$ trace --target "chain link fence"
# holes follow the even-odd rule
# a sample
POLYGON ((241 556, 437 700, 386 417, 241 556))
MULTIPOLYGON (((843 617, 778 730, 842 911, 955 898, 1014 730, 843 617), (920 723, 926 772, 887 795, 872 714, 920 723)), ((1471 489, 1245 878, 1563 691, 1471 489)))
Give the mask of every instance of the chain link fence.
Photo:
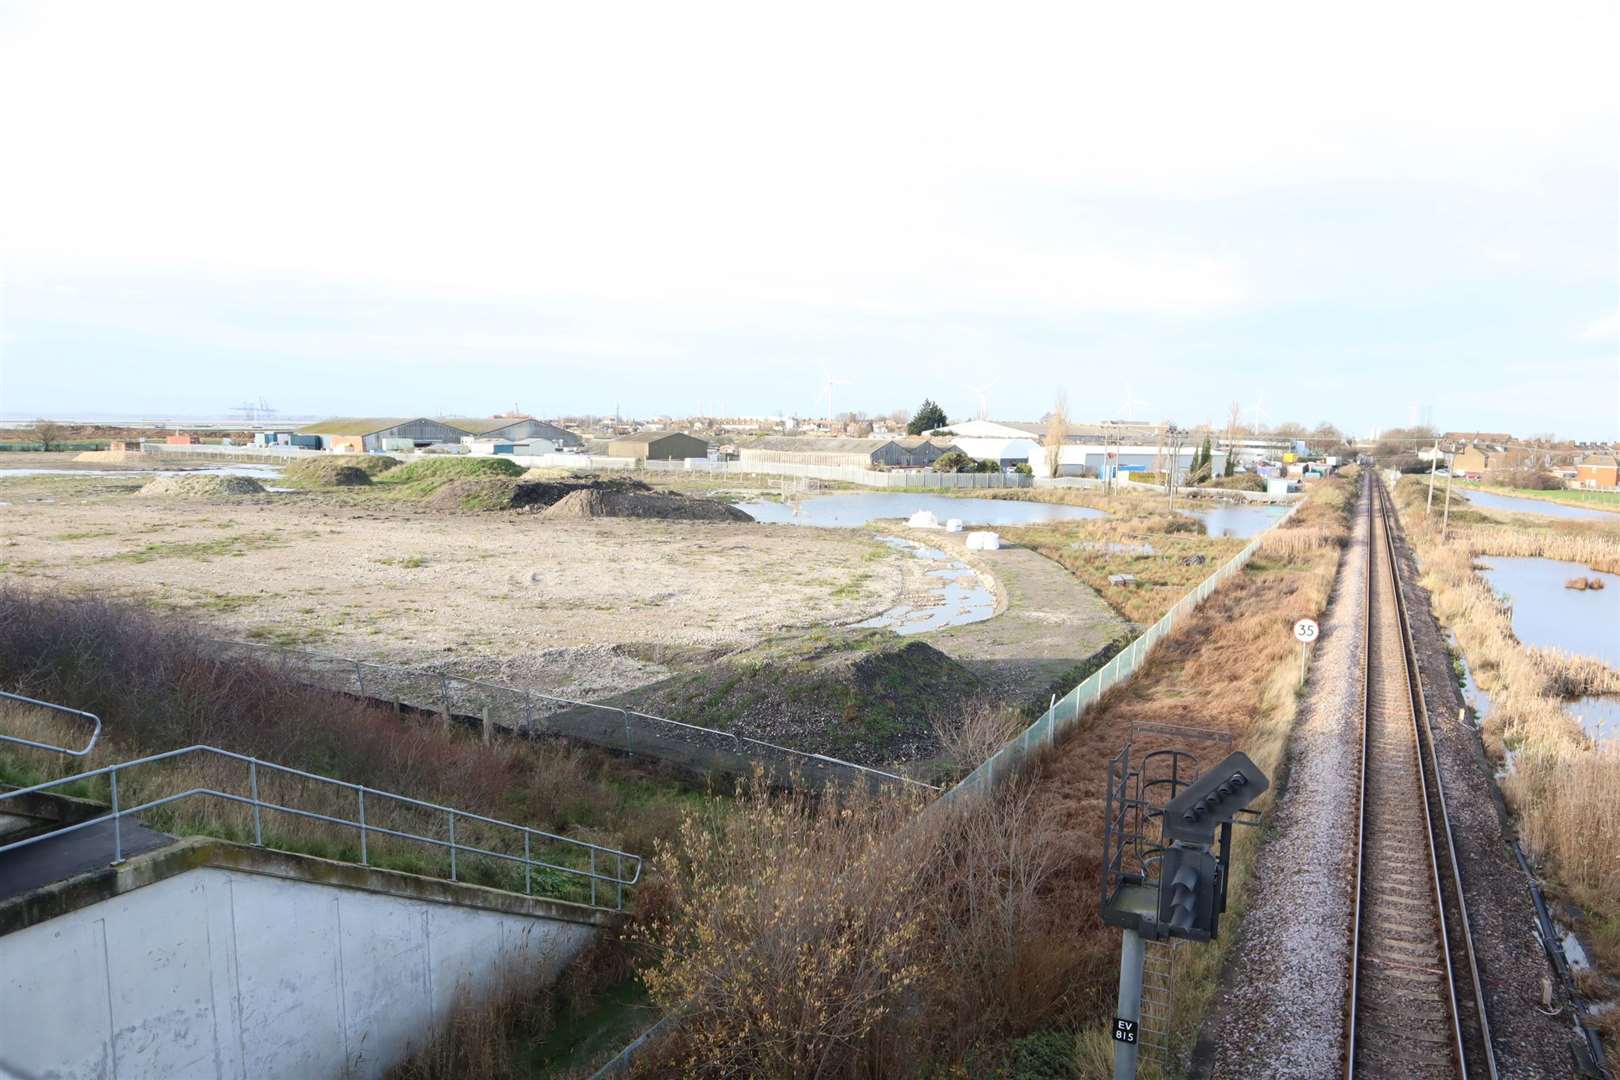
POLYGON ((1021 770, 1041 748, 1053 745, 1067 729, 1077 725, 1084 713, 1112 688, 1128 680, 1142 665, 1156 644, 1163 640, 1227 579, 1240 572, 1260 548, 1266 536, 1287 521, 1302 504, 1296 503, 1268 528, 1256 536, 1244 548, 1185 595, 1153 625, 1117 653, 1112 659, 1056 702, 1043 715, 940 797, 942 803, 968 792, 988 792, 1021 770))
POLYGON ((274 665, 289 676, 330 690, 393 704, 396 710, 438 716, 441 721, 481 729, 487 738, 499 734, 532 738, 564 737, 620 753, 655 759, 701 779, 717 774, 743 776, 760 767, 771 782, 785 786, 868 785, 875 788, 894 783, 933 791, 938 788, 914 778, 737 734, 686 723, 619 706, 582 701, 428 670, 380 664, 330 653, 240 641, 220 641, 225 653, 274 665))

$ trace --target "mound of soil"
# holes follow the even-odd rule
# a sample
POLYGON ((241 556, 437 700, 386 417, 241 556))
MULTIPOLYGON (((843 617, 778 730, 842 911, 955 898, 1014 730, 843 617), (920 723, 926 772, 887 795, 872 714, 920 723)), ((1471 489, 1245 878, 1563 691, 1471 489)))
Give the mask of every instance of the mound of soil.
POLYGON ((829 754, 862 764, 885 766, 930 757, 940 749, 933 721, 959 714, 983 689, 977 676, 941 651, 919 640, 904 641, 884 630, 825 641, 807 653, 797 644, 783 652, 769 646, 706 662, 698 671, 659 683, 636 705, 651 713, 773 742, 804 751, 829 754))
POLYGON ((711 499, 691 497, 670 492, 660 493, 647 491, 607 490, 598 488, 573 491, 556 502, 542 513, 543 518, 560 520, 611 517, 655 518, 673 520, 754 521, 749 515, 729 504, 711 499))
POLYGON ((250 477, 205 475, 176 475, 156 478, 142 487, 136 494, 144 496, 214 497, 265 494, 265 488, 256 480, 250 477))
POLYGON ((428 500, 429 505, 442 509, 480 511, 522 509, 543 511, 569 496, 581 492, 602 492, 606 493, 645 492, 650 490, 645 484, 635 480, 615 479, 565 479, 529 480, 507 477, 486 477, 452 481, 437 489, 428 500))
MULTIPOLYGON (((314 461, 294 461, 281 476, 285 483, 311 487, 363 487, 371 482, 371 475, 382 469, 372 467, 369 471, 345 458, 322 458, 314 461)), ((395 458, 387 458, 390 462, 395 458)))

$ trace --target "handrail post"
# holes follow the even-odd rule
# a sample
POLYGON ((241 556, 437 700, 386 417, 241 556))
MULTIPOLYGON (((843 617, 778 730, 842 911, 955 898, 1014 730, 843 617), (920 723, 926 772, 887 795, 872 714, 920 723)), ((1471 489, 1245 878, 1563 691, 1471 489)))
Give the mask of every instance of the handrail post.
POLYGON ((369 865, 368 856, 366 817, 365 806, 365 787, 357 787, 358 803, 358 824, 360 840, 360 848, 362 865, 369 865))
POLYGON ((623 854, 615 850, 615 874, 616 910, 623 912, 623 854))
POLYGON ((596 850, 594 846, 590 848, 590 868, 591 904, 592 908, 598 906, 597 893, 597 879, 596 850))
POLYGON ((457 852, 455 834, 455 813, 453 809, 448 811, 450 863, 451 867, 451 881, 457 881, 457 852))
POLYGON ((252 812, 254 827, 254 842, 256 846, 263 846, 261 811, 257 777, 257 758, 250 758, 249 764, 250 780, 250 793, 252 801, 252 812))
POLYGON ((109 774, 112 815, 114 829, 115 851, 112 865, 117 865, 123 861, 121 831, 121 817, 117 777, 119 773, 115 770, 109 774))
POLYGON ((526 827, 524 833, 524 888, 526 896, 531 893, 531 884, 532 864, 530 848, 531 833, 526 827))

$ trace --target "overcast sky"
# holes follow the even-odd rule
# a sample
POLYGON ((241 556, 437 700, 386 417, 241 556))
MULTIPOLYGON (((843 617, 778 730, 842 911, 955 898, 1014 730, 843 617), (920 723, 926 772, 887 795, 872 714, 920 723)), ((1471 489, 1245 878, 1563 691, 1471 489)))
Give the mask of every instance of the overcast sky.
POLYGON ((935 396, 953 417, 975 412, 981 386, 996 417, 1039 417, 1062 385, 1076 417, 1116 415, 1223 422, 1229 401, 1263 402, 1265 419, 1387 428, 1427 409, 1441 427, 1620 436, 1620 139, 1613 54, 1620 20, 1610 3, 1100 4, 515 4, 213 3, 0 4, 0 413, 219 413, 251 397, 297 413, 654 412, 821 413, 829 373, 835 409, 889 410, 935 396))

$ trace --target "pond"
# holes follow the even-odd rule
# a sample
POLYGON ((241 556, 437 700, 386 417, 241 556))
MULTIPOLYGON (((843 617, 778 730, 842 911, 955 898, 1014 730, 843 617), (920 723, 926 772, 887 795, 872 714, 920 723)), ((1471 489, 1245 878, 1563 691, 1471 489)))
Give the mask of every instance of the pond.
POLYGON ((1579 722, 1584 732, 1593 739, 1602 742, 1614 742, 1620 738, 1620 696, 1586 696, 1564 705, 1565 711, 1579 722))
POLYGON ((972 568, 960 561, 952 559, 942 551, 903 538, 884 536, 878 539, 899 550, 910 552, 914 557, 940 563, 937 567, 924 572, 929 584, 926 597, 902 603, 879 615, 852 625, 862 628, 891 628, 898 635, 908 635, 991 619, 995 612, 995 596, 972 568))
POLYGON ((1620 574, 1600 573, 1578 563, 1543 558, 1490 556, 1477 559, 1490 586, 1511 603, 1513 632, 1527 645, 1558 648, 1596 658, 1620 667, 1620 574), (1577 590, 1564 588, 1565 581, 1578 577, 1602 579, 1606 587, 1600 590, 1577 590))
MULTIPOLYGON (((1475 508, 1530 513, 1565 519, 1602 520, 1620 524, 1620 513, 1604 510, 1558 503, 1542 499, 1501 495, 1496 493, 1469 489, 1465 493, 1466 498, 1475 508)), ((1437 509, 1440 505, 1441 492, 1436 488, 1437 509)))
POLYGON ((1202 522, 1206 535, 1216 537, 1250 538, 1267 529, 1285 514, 1288 508, 1284 506, 1238 506, 1225 505, 1206 509, 1179 511, 1202 522))
POLYGON ((734 504, 757 521, 834 528, 855 528, 877 519, 908 518, 916 511, 930 511, 942 522, 958 517, 968 526, 998 525, 1007 526, 1107 517, 1105 512, 1091 508, 1033 501, 963 498, 923 494, 854 493, 850 494, 819 496, 788 502, 753 500, 734 504))

